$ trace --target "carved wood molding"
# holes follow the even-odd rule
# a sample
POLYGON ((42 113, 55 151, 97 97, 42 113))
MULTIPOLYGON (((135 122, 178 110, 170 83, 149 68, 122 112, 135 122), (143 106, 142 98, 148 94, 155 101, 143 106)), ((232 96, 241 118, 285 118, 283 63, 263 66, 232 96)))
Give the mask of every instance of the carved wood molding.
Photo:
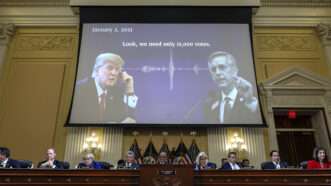
POLYGON ((15 29, 15 28, 14 24, 0 24, 0 44, 7 44, 10 40, 10 38, 14 35, 15 29))
POLYGON ((316 46, 314 45, 313 38, 310 36, 257 36, 256 38, 258 45, 258 49, 261 51, 312 51, 316 49, 316 46))
POLYGON ((46 50, 70 50, 73 46, 74 38, 71 36, 23 36, 18 39, 17 44, 17 49, 20 50, 31 50, 36 51, 41 50, 45 51, 46 50))
POLYGON ((316 28, 317 31, 323 44, 326 45, 331 45, 331 24, 320 23, 322 24, 318 24, 316 28))

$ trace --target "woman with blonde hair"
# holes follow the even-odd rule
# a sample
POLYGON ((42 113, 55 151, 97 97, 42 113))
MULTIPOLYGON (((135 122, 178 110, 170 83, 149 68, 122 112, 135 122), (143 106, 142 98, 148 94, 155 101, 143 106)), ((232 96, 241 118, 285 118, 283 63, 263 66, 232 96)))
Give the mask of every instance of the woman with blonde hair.
POLYGON ((196 160, 194 166, 194 170, 201 170, 216 169, 216 164, 214 163, 209 162, 208 159, 208 155, 204 152, 200 152, 196 158, 196 160))

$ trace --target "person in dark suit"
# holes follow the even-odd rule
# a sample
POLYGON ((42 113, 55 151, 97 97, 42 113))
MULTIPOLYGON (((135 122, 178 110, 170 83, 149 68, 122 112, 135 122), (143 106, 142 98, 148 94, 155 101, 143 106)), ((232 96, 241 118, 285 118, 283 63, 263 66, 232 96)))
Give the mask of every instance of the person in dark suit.
POLYGON ((4 147, 0 147, 0 168, 20 168, 20 165, 18 161, 16 160, 11 159, 10 156, 10 150, 8 148, 4 147))
POLYGON ((208 155, 204 152, 200 152, 196 158, 194 166, 194 170, 204 170, 215 169, 217 168, 216 164, 208 161, 208 155))
POLYGON ((95 158, 93 154, 91 153, 87 153, 83 158, 83 162, 80 162, 77 166, 78 169, 102 169, 102 165, 94 160, 95 158))
POLYGON ((60 161, 55 159, 56 157, 56 153, 54 148, 51 148, 47 150, 46 156, 46 160, 42 161, 38 163, 37 168, 54 169, 64 169, 63 163, 60 161))
POLYGON ((228 155, 228 162, 224 163, 222 167, 221 166, 221 170, 240 170, 241 168, 239 164, 237 162, 237 153, 235 152, 229 152, 228 155))
POLYGON ((72 112, 71 115, 71 121, 74 123, 132 123, 136 122, 134 119, 134 110, 137 104, 138 98, 135 94, 134 89, 134 81, 133 77, 123 70, 124 61, 120 56, 112 53, 102 53, 97 56, 93 69, 92 77, 78 81, 75 89, 75 93, 72 112))
POLYGON ((257 112, 258 106, 258 100, 254 94, 253 87, 251 83, 238 75, 239 70, 236 64, 235 58, 228 52, 219 51, 213 53, 209 56, 208 65, 209 70, 213 80, 216 84, 218 89, 217 91, 211 92, 208 99, 205 101, 204 112, 205 117, 208 123, 223 123, 227 124, 250 123, 258 122, 255 112, 257 112), (239 113, 241 117, 237 117, 239 113))
POLYGON ((133 151, 128 151, 127 153, 127 157, 125 163, 125 168, 130 169, 139 169, 140 167, 138 163, 137 163, 135 159, 135 155, 133 151))
POLYGON ((261 168, 264 170, 269 170, 278 169, 287 168, 287 163, 282 161, 281 162, 280 156, 278 151, 274 150, 273 149, 270 153, 271 161, 268 161, 261 164, 261 168))

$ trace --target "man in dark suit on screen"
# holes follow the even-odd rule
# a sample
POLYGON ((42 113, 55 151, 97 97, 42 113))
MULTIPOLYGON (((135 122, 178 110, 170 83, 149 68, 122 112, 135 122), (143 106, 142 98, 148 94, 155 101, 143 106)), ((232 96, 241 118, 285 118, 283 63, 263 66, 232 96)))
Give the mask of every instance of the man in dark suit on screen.
POLYGON ((213 53, 209 56, 208 63, 208 67, 213 80, 217 86, 217 91, 213 92, 209 96, 205 103, 204 110, 205 117, 208 123, 235 124, 249 123, 253 123, 256 119, 256 114, 258 105, 258 101, 253 92, 253 87, 251 83, 238 75, 238 69, 235 58, 228 52, 219 51, 213 53))
POLYGON ((92 78, 88 78, 78 82, 75 92, 74 109, 71 117, 75 123, 134 123, 135 121, 133 116, 133 112, 136 107, 138 99, 134 92, 134 79, 126 72, 122 70, 124 63, 123 59, 119 55, 111 53, 102 53, 97 56, 93 69, 92 78))

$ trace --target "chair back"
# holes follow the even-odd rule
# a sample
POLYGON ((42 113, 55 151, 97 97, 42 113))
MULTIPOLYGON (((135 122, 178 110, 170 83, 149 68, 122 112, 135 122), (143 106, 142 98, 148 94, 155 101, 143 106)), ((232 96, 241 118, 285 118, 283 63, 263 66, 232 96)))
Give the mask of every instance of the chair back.
POLYGON ((17 160, 20 166, 20 168, 23 168, 28 169, 33 168, 33 164, 32 161, 28 160, 17 160))

